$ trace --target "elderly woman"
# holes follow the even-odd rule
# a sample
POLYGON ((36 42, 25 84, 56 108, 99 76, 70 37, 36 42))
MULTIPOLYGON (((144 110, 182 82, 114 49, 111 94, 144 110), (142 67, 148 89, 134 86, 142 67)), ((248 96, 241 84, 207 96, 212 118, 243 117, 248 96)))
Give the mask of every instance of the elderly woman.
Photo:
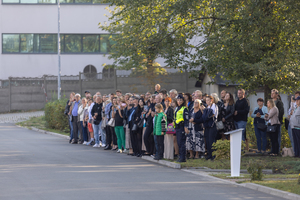
POLYGON ((269 99, 267 103, 267 105, 269 113, 266 113, 265 116, 265 120, 266 120, 268 124, 267 131, 268 132, 270 133, 270 137, 272 146, 272 150, 270 153, 271 156, 277 156, 278 154, 279 148, 278 137, 280 126, 280 122, 278 117, 279 113, 278 108, 276 107, 273 99, 269 99))
POLYGON ((189 127, 190 132, 187 137, 187 149, 190 153, 190 159, 194 158, 198 159, 199 157, 199 152, 205 153, 205 146, 203 128, 203 124, 202 111, 203 107, 200 105, 202 104, 201 100, 197 99, 194 102, 194 106, 192 112, 190 112, 189 127), (195 158, 194 155, 194 151, 195 153, 195 158))
POLYGON ((292 134, 294 143, 294 149, 295 157, 299 157, 300 159, 300 122, 299 124, 300 120, 300 96, 299 96, 295 99, 296 101, 296 107, 294 111, 291 116, 290 121, 290 125, 292 130, 292 134))

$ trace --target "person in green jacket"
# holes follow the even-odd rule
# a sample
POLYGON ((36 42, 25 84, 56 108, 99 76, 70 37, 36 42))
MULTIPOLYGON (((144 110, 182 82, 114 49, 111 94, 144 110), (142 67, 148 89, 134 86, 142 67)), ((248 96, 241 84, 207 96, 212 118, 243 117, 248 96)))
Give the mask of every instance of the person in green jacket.
POLYGON ((155 109, 156 113, 154 121, 154 127, 153 132, 156 149, 156 153, 154 159, 155 160, 159 160, 163 158, 164 148, 164 137, 167 124, 166 119, 167 119, 166 116, 163 111, 163 107, 162 104, 159 103, 155 105, 155 109), (164 128, 164 131, 162 126, 166 126, 164 128), (162 122, 164 118, 164 123, 162 123, 162 122))

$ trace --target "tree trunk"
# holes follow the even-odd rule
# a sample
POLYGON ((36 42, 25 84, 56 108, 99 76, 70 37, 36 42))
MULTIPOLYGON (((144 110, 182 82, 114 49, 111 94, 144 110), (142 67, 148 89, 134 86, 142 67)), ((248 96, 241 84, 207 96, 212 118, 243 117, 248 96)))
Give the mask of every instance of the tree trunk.
POLYGON ((151 92, 154 92, 155 83, 156 81, 156 74, 154 74, 154 65, 153 67, 154 59, 150 56, 148 56, 147 63, 147 73, 145 77, 147 79, 148 87, 151 92))

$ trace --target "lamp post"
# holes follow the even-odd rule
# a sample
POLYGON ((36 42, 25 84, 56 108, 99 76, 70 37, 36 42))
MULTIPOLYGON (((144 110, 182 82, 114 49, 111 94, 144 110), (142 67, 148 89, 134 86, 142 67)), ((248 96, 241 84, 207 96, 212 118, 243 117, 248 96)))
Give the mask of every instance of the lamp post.
POLYGON ((57 92, 58 96, 58 99, 62 98, 61 97, 61 59, 60 55, 61 53, 60 42, 61 44, 60 37, 60 0, 57 0, 58 10, 58 34, 57 38, 58 52, 58 94, 57 92))

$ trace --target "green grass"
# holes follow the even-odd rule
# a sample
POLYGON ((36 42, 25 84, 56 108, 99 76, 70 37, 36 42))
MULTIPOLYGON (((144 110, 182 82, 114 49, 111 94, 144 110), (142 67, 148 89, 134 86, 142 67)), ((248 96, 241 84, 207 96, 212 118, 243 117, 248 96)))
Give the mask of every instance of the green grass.
POLYGON ((23 127, 31 128, 33 127, 43 130, 53 132, 60 134, 69 136, 69 133, 67 133, 63 131, 52 129, 47 128, 45 118, 46 117, 43 116, 39 117, 33 117, 26 121, 20 122, 15 124, 23 127))
POLYGON ((300 195, 300 184, 297 184, 297 180, 268 180, 264 181, 256 181, 251 183, 254 183, 265 186, 281 190, 293 193, 300 195))
MULTIPOLYGON (((299 175, 297 174, 265 174, 263 178, 264 180, 267 179, 297 179, 299 175)), ((241 177, 230 177, 230 174, 226 173, 217 173, 213 174, 209 174, 212 176, 224 179, 249 179, 250 181, 250 174, 241 174, 241 177)))
MULTIPOLYGON (((241 169, 246 169, 248 164, 249 160, 253 159, 257 159, 265 165, 264 169, 272 169, 273 173, 284 174, 299 174, 300 172, 300 160, 299 158, 289 157, 279 157, 281 156, 276 157, 262 156, 254 157, 250 157, 242 156, 241 161, 241 169)), ((181 163, 182 168, 196 168, 207 167, 213 169, 230 169, 230 160, 216 160, 212 161, 210 160, 206 161, 205 159, 188 159, 186 163, 181 163)), ((175 162, 175 160, 171 160, 169 161, 175 162)))

